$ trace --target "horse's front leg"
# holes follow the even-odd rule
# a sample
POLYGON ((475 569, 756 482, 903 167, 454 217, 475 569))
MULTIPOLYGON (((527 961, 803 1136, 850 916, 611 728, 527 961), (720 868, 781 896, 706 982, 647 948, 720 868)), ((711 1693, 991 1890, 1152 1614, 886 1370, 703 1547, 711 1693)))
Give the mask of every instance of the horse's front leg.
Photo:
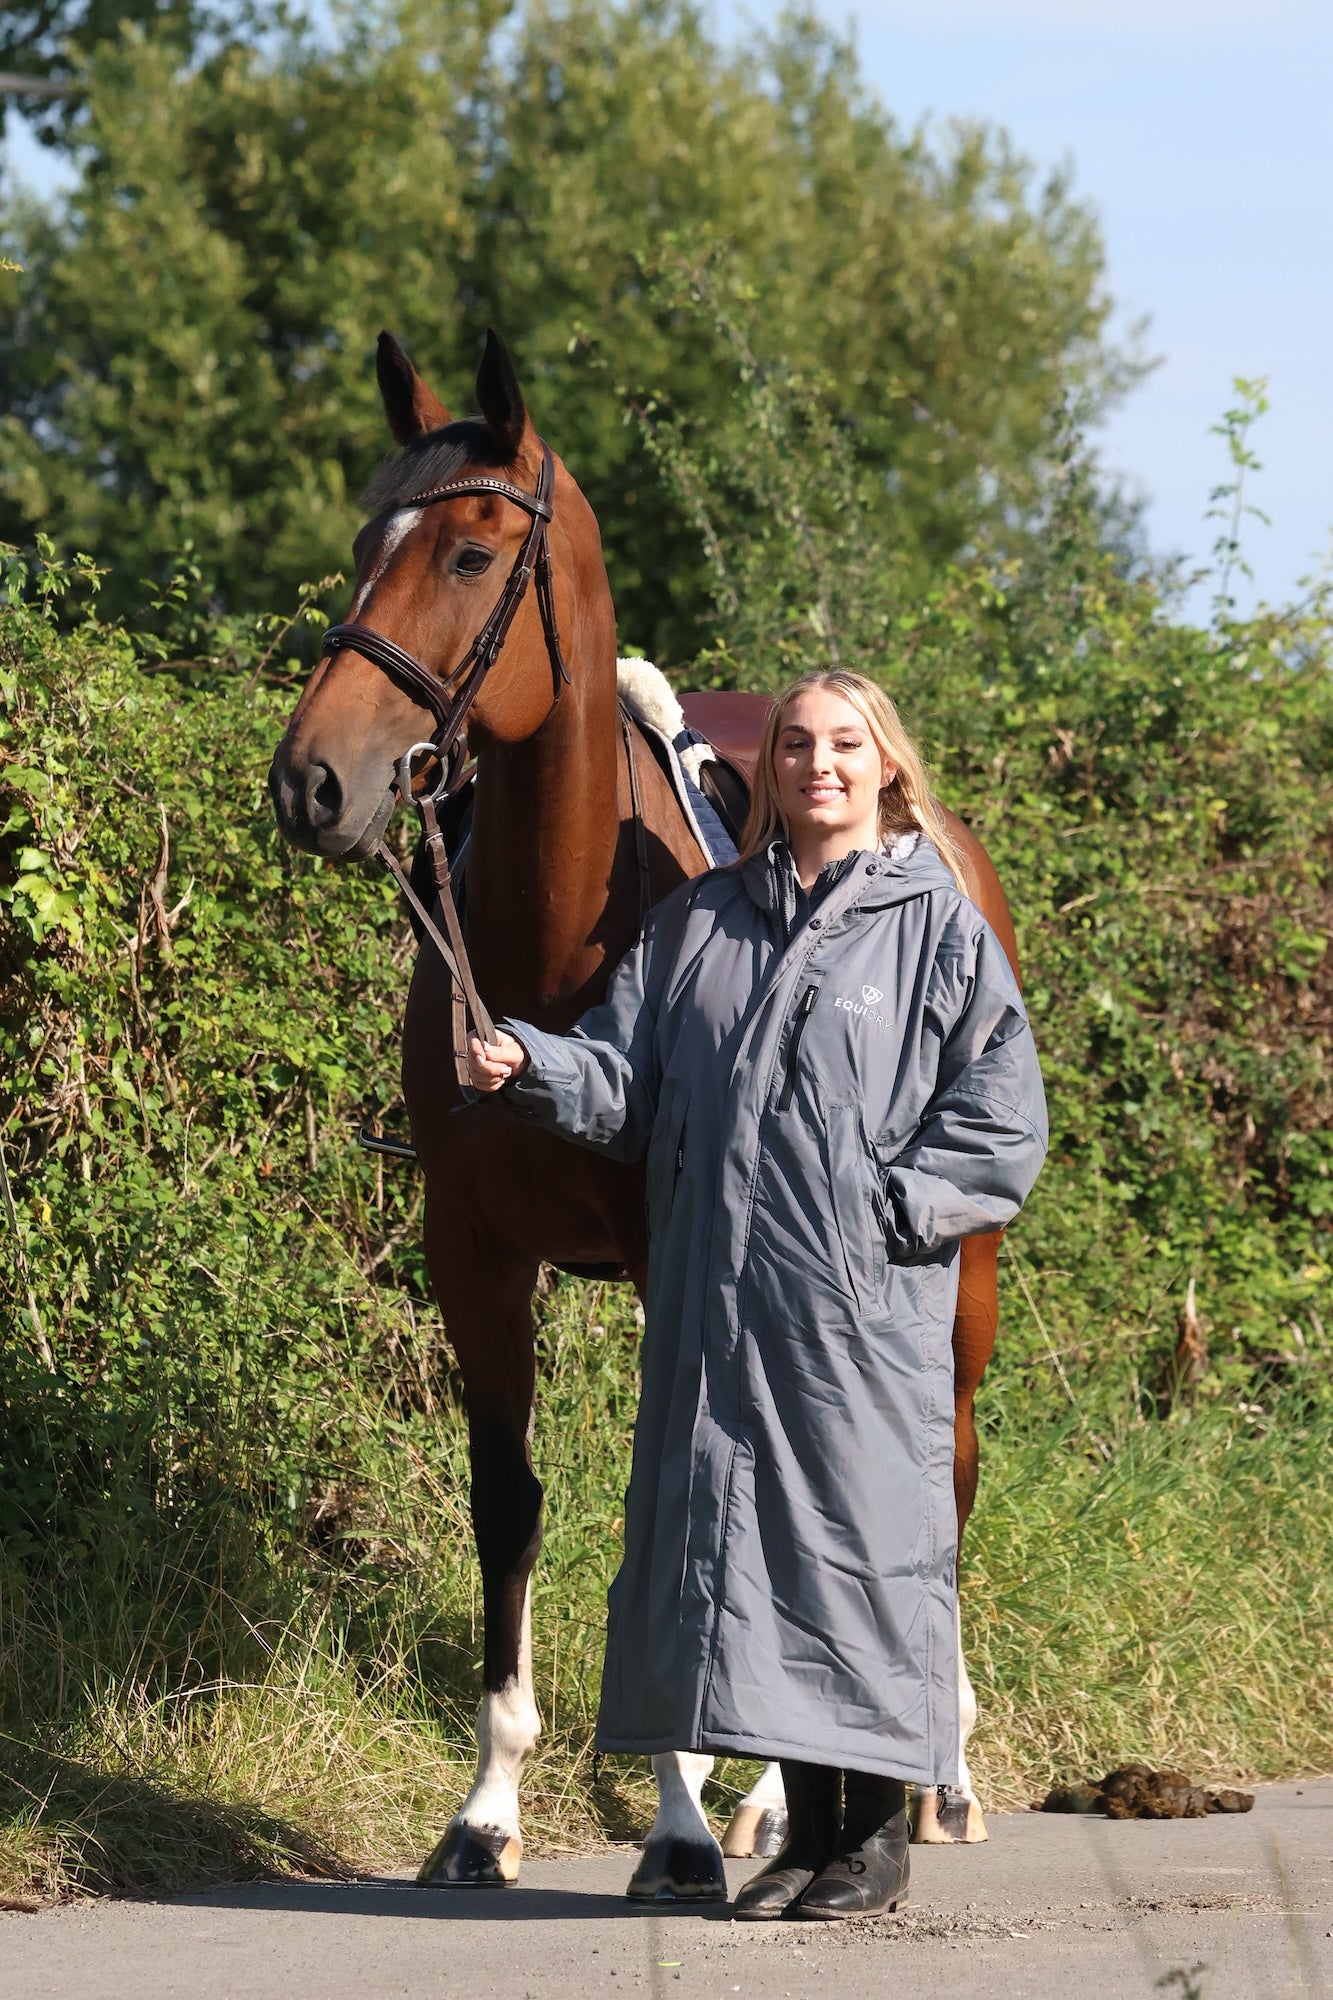
POLYGON ((721 1848, 709 1827, 701 1805, 701 1791, 714 1763, 712 1756, 682 1752, 655 1755, 652 1760, 659 1796, 658 1812, 643 1848, 641 1858, 626 1892, 636 1900, 675 1901, 717 1901, 728 1896, 721 1848))
MULTIPOLYGON (((722 1849, 709 1827, 701 1803, 702 1788, 714 1765, 712 1756, 690 1752, 654 1754, 652 1761, 658 1792, 658 1810, 626 1893, 635 1900, 700 1901, 725 1900, 727 1895, 722 1849)), ((641 1300, 647 1297, 647 1260, 641 1243, 627 1255, 627 1264, 641 1300)), ((635 1241, 627 1229, 624 1240, 635 1241)))
POLYGON ((482 1577, 484 1629, 483 1692, 477 1718, 478 1762, 475 1783, 417 1876, 421 1884, 443 1886, 505 1886, 517 1880, 522 1849, 518 1789, 522 1768, 537 1740, 541 1726, 531 1684, 530 1575, 540 1546, 543 1493, 530 1462, 534 1359, 530 1298, 537 1271, 495 1257, 471 1273, 460 1246, 457 1254, 431 1261, 436 1291, 465 1383, 472 1474, 471 1510, 482 1577))

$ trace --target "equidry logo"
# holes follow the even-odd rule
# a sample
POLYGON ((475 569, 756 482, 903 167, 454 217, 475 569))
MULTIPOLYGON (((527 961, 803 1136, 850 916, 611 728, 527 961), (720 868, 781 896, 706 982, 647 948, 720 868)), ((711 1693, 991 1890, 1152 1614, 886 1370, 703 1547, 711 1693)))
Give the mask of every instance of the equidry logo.
POLYGON ((890 1024, 882 1014, 876 1010, 875 1004, 884 998, 883 990, 867 984, 861 987, 861 999, 855 1000, 840 996, 834 996, 834 1008, 846 1011, 867 1022, 880 1032, 890 1033, 890 1024))

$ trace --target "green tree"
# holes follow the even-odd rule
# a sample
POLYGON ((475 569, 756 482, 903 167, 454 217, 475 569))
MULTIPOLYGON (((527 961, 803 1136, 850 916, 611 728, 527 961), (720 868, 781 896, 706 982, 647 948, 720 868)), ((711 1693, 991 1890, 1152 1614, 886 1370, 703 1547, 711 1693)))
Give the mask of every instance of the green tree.
POLYGON ((38 527, 112 565, 111 603, 190 540, 229 604, 271 602, 346 560, 359 487, 385 444, 369 357, 380 325, 394 326, 446 399, 466 396, 480 330, 494 320, 515 346, 534 416, 576 470, 601 516, 626 637, 680 659, 696 646, 708 594, 695 534, 613 391, 619 381, 688 409, 701 429, 727 423, 729 393, 709 333, 663 305, 644 274, 678 240, 728 259, 732 282, 753 297, 762 348, 820 374, 832 420, 852 423, 887 528, 922 581, 986 524, 1014 523, 1030 512, 1057 417, 1072 399, 1093 411, 1131 380, 1134 365, 1107 345, 1098 230, 1059 178, 1041 185, 998 135, 959 129, 940 149, 903 132, 860 84, 849 48, 797 16, 769 40, 723 50, 688 0, 624 8, 599 0, 534 1, 518 13, 486 0, 388 0, 338 17, 331 42, 297 19, 184 64, 171 37, 129 29, 90 59, 88 112, 78 131, 79 186, 63 210, 12 209, 4 244, 27 268, 0 292, 0 385, 5 411, 0 533, 24 540, 38 527))
POLYGON ((0 72, 38 82, 34 90, 0 94, 0 134, 8 111, 18 108, 32 119, 40 136, 52 144, 67 139, 78 115, 82 97, 79 85, 82 61, 102 42, 117 37, 126 23, 138 24, 168 35, 183 54, 208 26, 221 26, 217 11, 194 0, 11 0, 0 13, 0 72), (68 88, 57 95, 40 88, 40 82, 68 88))

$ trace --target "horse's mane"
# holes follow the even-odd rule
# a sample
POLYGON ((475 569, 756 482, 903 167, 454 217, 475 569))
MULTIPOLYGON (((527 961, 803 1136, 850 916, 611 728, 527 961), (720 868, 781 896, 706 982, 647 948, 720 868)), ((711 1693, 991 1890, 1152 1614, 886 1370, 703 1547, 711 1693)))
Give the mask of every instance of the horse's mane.
POLYGON ((371 515, 390 507, 408 504, 415 496, 455 479, 469 464, 500 470, 510 462, 501 443, 482 419, 462 419, 451 423, 415 441, 389 456, 372 476, 360 499, 371 515))

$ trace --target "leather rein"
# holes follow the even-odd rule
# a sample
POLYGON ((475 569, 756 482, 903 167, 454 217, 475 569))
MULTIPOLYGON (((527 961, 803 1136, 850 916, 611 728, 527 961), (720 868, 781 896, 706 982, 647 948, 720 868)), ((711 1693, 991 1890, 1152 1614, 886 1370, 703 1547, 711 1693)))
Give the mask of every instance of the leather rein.
POLYGON ((445 678, 437 677, 425 664, 376 629, 355 621, 332 626, 324 635, 321 656, 349 649, 369 661, 436 718, 432 736, 413 745, 399 761, 395 782, 401 800, 418 808, 447 937, 441 932, 383 839, 374 848, 443 958, 450 977, 453 1053, 458 1081, 467 1089, 468 1017, 483 1040, 493 1040, 495 1029, 476 989, 459 920, 448 859, 438 817, 438 804, 462 782, 466 758, 463 740, 468 712, 500 654, 530 582, 534 585, 557 698, 570 681, 558 634, 547 531, 552 515, 555 461, 543 440, 541 469, 535 494, 497 477, 481 475, 456 480, 405 499, 400 506, 418 508, 464 495, 497 495, 527 511, 531 523, 497 602, 457 667, 445 678), (414 794, 418 756, 436 759, 440 774, 434 786, 414 794))

